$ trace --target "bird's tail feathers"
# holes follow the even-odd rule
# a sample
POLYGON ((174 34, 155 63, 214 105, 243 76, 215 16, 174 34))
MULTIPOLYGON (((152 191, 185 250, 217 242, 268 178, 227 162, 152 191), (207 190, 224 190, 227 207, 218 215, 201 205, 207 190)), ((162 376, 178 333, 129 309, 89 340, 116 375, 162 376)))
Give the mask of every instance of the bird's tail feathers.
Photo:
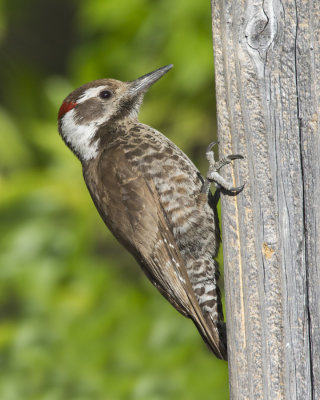
POLYGON ((203 324, 202 318, 198 319, 196 318, 192 318, 197 328, 203 339, 209 348, 219 359, 226 360, 228 359, 227 354, 227 345, 226 324, 223 322, 218 322, 217 324, 213 323, 213 322, 209 315, 203 315, 206 324, 203 324))

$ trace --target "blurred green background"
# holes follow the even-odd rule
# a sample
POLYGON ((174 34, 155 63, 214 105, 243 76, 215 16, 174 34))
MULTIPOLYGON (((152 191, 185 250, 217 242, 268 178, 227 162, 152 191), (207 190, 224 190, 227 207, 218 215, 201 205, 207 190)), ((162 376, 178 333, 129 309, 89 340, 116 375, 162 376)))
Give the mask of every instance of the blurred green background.
POLYGON ((190 156, 204 174, 207 166, 204 154, 207 144, 215 138, 215 116, 210 2, 190 0, 73 0, 5 0, 0 3, 0 257, 0 400, 38 399, 45 400, 97 400, 228 399, 227 364, 214 358, 207 350, 193 324, 176 312, 148 282, 131 256, 121 248, 102 223, 92 203, 82 178, 80 163, 65 146, 57 132, 56 115, 63 98, 73 89, 90 80, 106 77, 130 80, 170 62, 176 66, 146 96, 139 119, 164 132, 190 156))

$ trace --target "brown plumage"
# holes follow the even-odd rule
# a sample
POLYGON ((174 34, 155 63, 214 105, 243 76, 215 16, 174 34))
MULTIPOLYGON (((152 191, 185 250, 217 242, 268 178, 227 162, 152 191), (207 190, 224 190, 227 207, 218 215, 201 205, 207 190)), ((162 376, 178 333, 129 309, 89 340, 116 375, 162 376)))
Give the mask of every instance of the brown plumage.
MULTIPOLYGON (((175 308, 184 315, 192 319, 205 341, 216 356, 222 359, 227 359, 225 330, 219 289, 217 285, 218 266, 214 258, 217 254, 220 239, 216 209, 210 192, 203 190, 203 180, 195 166, 181 150, 159 132, 138 122, 137 115, 145 91, 172 67, 166 66, 131 82, 124 82, 108 79, 94 81, 77 89, 66 98, 59 111, 59 131, 65 142, 82 162, 84 178, 99 214, 114 235, 135 258, 149 279, 175 308)), ((212 179, 222 186, 225 182, 217 176, 214 170, 212 179)))

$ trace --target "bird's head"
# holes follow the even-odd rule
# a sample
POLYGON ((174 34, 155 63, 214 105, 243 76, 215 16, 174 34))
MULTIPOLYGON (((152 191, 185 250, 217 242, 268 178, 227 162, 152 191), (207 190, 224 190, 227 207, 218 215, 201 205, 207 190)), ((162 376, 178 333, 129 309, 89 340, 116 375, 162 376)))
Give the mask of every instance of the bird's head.
POLYGON ((143 97, 147 89, 174 66, 170 64, 145 75, 133 81, 127 82, 123 82, 112 79, 102 79, 93 81, 82 86, 75 90, 65 98, 59 110, 58 117, 58 121, 59 131, 63 139, 70 149, 82 160, 88 160, 93 158, 97 155, 99 142, 96 133, 102 125, 110 125, 118 120, 126 119, 136 120, 143 97))

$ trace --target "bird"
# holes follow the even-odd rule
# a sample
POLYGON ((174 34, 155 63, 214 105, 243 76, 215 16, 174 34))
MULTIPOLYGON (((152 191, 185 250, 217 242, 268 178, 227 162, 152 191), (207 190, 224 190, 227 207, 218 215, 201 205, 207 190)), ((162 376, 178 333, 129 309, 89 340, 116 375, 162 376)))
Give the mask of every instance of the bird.
POLYGON ((218 286, 219 268, 215 258, 219 249, 220 237, 216 197, 211 194, 210 187, 213 182, 217 188, 217 192, 221 189, 238 193, 243 187, 234 187, 219 175, 219 169, 241 155, 232 155, 218 162, 214 161, 212 149, 213 143, 209 145, 206 154, 209 161, 209 169, 205 180, 185 153, 164 135, 152 127, 139 122, 138 115, 144 96, 148 89, 172 68, 171 64, 155 70, 132 81, 124 82, 113 79, 100 79, 87 83, 76 89, 64 99, 58 113, 58 130, 63 140, 80 161, 85 182, 94 204, 102 219, 114 236, 133 256, 151 282, 168 301, 183 315, 192 320, 209 348, 219 359, 227 360, 226 330, 222 308, 220 291, 218 286))

